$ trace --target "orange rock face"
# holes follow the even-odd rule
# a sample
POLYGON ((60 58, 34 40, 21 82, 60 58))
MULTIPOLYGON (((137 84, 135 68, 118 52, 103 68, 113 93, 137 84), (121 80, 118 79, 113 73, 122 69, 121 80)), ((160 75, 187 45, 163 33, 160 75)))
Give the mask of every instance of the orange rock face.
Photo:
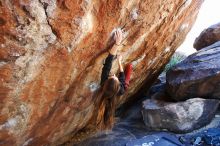
MULTIPOLYGON (((182 42, 193 24, 203 0, 141 0, 109 0, 107 1, 97 0, 7 0, 1 0, 0 5, 0 97, 0 144, 5 146, 22 145, 39 145, 52 144, 64 136, 76 132, 88 124, 89 119, 93 116, 94 104, 94 93, 99 87, 101 71, 103 60, 106 56, 111 43, 111 36, 115 29, 119 27, 124 28, 124 40, 120 52, 124 57, 123 62, 124 64, 132 62, 134 68, 129 89, 124 96, 118 98, 118 105, 122 104, 145 84, 151 84, 153 80, 158 74, 175 50, 182 42)), ((117 72, 118 67, 115 63, 112 71, 117 72)))

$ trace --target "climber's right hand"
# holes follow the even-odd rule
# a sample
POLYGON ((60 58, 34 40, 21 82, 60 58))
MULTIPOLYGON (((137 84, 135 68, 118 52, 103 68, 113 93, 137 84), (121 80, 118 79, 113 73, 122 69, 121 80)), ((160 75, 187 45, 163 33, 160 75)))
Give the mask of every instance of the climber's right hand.
POLYGON ((116 46, 117 45, 121 45, 122 39, 122 30, 120 28, 116 30, 114 34, 114 38, 116 46))

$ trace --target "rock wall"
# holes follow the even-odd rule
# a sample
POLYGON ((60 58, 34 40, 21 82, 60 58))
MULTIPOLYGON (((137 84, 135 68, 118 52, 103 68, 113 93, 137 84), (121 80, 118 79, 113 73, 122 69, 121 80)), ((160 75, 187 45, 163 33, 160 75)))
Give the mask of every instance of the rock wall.
MULTIPOLYGON (((94 93, 99 87, 100 78, 102 63, 111 44, 111 35, 117 27, 123 27, 125 31, 124 36, 123 46, 120 51, 124 57, 123 63, 133 62, 134 70, 129 89, 125 95, 119 98, 118 105, 124 102, 140 88, 144 83, 151 84, 150 81, 158 75, 161 69, 175 50, 182 42, 195 21, 199 9, 203 0, 192 1, 188 0, 88 0, 0 0, 0 7, 0 99, 0 144, 5 146, 10 145, 43 145, 53 143, 62 137, 71 133, 75 133, 86 125, 93 115, 94 105, 93 106, 94 93)), ((116 72, 118 67, 115 64, 112 70, 116 72)))

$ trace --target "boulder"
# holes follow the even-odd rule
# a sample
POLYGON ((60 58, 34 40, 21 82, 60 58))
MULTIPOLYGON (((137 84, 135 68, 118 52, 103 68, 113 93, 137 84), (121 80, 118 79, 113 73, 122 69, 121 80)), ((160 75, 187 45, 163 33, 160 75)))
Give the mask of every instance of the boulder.
MULTIPOLYGON (((12 146, 17 145, 51 145, 55 143, 65 136, 70 136, 89 124, 91 119, 94 115, 94 101, 96 92, 99 88, 101 71, 103 61, 107 55, 109 48, 113 45, 112 40, 112 35, 118 27, 123 28, 124 32, 123 44, 118 53, 124 54, 123 64, 132 63, 134 68, 129 88, 125 95, 117 99, 117 107, 126 101, 145 84, 151 85, 178 46, 182 43, 197 17, 198 12, 203 0, 192 1, 188 0, 182 0, 178 1, 174 0, 153 1, 145 0, 140 1, 132 0, 87 0, 1 0, 0 5, 0 97, 0 145, 8 145, 12 146)), ((117 63, 113 64, 112 72, 117 72, 118 68, 117 63)))
POLYGON ((202 31, 200 35, 195 39, 193 46, 196 50, 199 50, 213 44, 218 41, 220 41, 220 23, 216 23, 218 24, 213 25, 206 29, 202 31))
POLYGON ((184 100, 191 98, 197 97, 208 98, 213 98, 220 99, 220 42, 216 42, 216 43, 193 54, 189 56, 183 61, 173 67, 167 72, 166 77, 166 89, 169 94, 175 101, 184 100))
POLYGON ((145 125, 153 130, 167 130, 178 133, 183 133, 190 132, 196 129, 198 129, 210 123, 213 118, 214 117, 220 101, 213 99, 192 98, 194 99, 190 99, 183 102, 178 102, 176 103, 172 102, 168 102, 160 100, 152 99, 145 100, 143 103, 143 107, 142 112, 143 118, 145 125))

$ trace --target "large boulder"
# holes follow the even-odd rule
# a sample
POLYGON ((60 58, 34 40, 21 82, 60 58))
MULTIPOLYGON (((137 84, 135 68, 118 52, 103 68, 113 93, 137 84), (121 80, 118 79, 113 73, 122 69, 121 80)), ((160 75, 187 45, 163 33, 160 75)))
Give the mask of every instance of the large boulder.
POLYGON ((197 40, 195 40, 193 45, 196 50, 199 50, 213 44, 218 41, 220 41, 220 23, 216 23, 218 24, 213 25, 206 29, 202 31, 200 35, 195 39, 197 40))
POLYGON ((196 129, 198 129, 208 124, 213 118, 214 117, 220 101, 213 99, 192 98, 194 99, 190 99, 183 102, 178 102, 176 103, 172 102, 168 102, 160 100, 152 99, 145 100, 143 103, 143 108, 142 113, 144 121, 146 126, 154 130, 164 130, 164 129, 178 133, 184 133, 192 131, 196 129))
MULTIPOLYGON (((5 146, 22 145, 46 145, 54 143, 64 136, 75 133, 87 125, 94 114, 94 95, 99 87, 101 70, 103 61, 107 54, 107 51, 112 45, 111 37, 116 28, 120 27, 124 29, 124 37, 123 46, 119 52, 124 55, 123 64, 132 62, 134 70, 129 88, 125 95, 119 98, 117 105, 118 107, 141 88, 143 84, 151 85, 154 80, 160 72, 178 46, 182 43, 186 35, 191 28, 196 18, 198 11, 203 0, 192 1, 190 0, 166 0, 162 1, 146 0, 139 1, 133 0, 76 0, 1 0, 0 5, 0 97, 0 144, 5 146)), ((113 72, 117 71, 118 67, 114 63, 113 72)))
POLYGON ((214 44, 195 53, 186 58, 186 59, 170 69, 167 73, 166 76, 166 89, 170 96, 174 99, 178 101, 196 97, 211 98, 215 98, 220 99, 220 42, 218 42, 214 44))

